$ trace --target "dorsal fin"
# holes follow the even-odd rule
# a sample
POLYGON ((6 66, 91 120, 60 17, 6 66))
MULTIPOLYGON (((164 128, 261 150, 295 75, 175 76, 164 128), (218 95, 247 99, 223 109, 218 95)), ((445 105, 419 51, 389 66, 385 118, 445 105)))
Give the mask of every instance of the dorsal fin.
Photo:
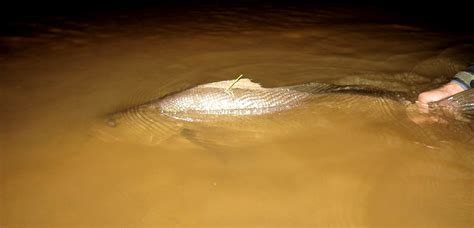
MULTIPOLYGON (((250 79, 246 78, 242 78, 232 86, 232 89, 238 88, 243 89, 262 89, 263 87, 258 83, 252 82, 250 79)), ((197 86, 196 88, 219 88, 226 89, 236 80, 224 80, 226 81, 222 81, 214 82, 197 86)))

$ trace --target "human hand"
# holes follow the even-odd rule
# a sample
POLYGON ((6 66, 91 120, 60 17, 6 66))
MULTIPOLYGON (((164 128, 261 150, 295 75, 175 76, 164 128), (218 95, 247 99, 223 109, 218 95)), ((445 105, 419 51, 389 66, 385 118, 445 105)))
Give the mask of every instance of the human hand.
POLYGON ((421 93, 419 94, 418 99, 416 102, 418 109, 419 112, 424 113, 428 113, 429 111, 429 103, 438 101, 445 98, 453 95, 460 92, 464 91, 464 88, 462 87, 458 84, 454 82, 449 82, 449 83, 439 88, 421 93))

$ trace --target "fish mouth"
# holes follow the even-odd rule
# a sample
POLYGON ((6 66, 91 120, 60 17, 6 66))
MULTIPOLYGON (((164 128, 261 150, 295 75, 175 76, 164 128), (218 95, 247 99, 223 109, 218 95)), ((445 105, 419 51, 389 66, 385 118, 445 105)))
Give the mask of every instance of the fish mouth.
POLYGON ((182 124, 172 119, 166 117, 159 112, 156 107, 144 106, 142 105, 119 112, 111 114, 96 124, 95 125, 92 130, 92 134, 102 141, 109 142, 128 142, 149 145, 156 145, 178 133, 182 127, 182 124))

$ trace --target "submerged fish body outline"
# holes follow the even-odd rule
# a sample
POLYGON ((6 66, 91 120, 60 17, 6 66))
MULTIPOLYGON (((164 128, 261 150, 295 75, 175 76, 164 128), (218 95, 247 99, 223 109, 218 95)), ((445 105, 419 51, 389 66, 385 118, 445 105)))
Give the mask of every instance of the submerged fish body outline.
POLYGON ((263 87, 247 78, 243 78, 236 83, 232 80, 214 82, 196 86, 186 90, 168 95, 149 104, 153 108, 159 109, 160 113, 169 117, 190 122, 201 121, 207 121, 209 116, 249 116, 260 115, 284 111, 294 108, 315 97, 330 93, 352 93, 363 94, 373 96, 387 96, 391 98, 402 99, 399 92, 392 92, 368 87, 356 86, 342 86, 330 84, 318 83, 308 83, 290 86, 267 88, 263 87), (226 89, 231 85, 233 86, 231 93, 226 89))
MULTIPOLYGON (((299 129, 306 125, 306 121, 301 122, 297 117, 293 118, 293 114, 287 112, 276 115, 269 114, 287 111, 308 104, 310 109, 314 109, 315 105, 326 103, 332 107, 343 108, 355 100, 351 99, 361 95, 368 99, 356 100, 363 103, 357 103, 363 111, 365 104, 369 110, 380 103, 380 112, 384 113, 385 119, 393 119, 395 123, 400 121, 411 129, 419 128, 416 123, 406 122, 407 102, 413 105, 417 92, 410 93, 360 85, 341 85, 321 83, 308 83, 282 87, 266 88, 248 79, 242 79, 232 86, 231 92, 226 91, 233 80, 214 82, 200 85, 164 96, 146 103, 109 115, 105 127, 99 126, 96 130, 100 139, 107 141, 127 141, 150 145, 156 145, 167 139, 179 135, 197 144, 207 145, 217 141, 234 146, 233 135, 240 135, 236 138, 246 138, 248 142, 259 141, 264 138, 271 138, 271 135, 299 129)), ((439 106, 448 105, 457 102, 455 107, 463 114, 467 113, 472 120, 472 104, 474 99, 472 91, 439 102, 439 106)), ((305 112, 295 112, 296 115, 300 114, 305 112)), ((425 131, 420 128, 421 134, 425 131)))

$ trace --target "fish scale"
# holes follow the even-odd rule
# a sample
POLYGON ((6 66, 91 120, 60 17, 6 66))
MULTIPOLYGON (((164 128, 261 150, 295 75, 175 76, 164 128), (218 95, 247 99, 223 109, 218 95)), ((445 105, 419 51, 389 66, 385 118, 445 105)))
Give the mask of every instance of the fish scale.
POLYGON ((197 87, 163 98, 159 103, 159 107, 164 114, 172 114, 195 113, 221 115, 258 115, 273 112, 285 110, 294 106, 298 103, 310 97, 310 93, 294 91, 280 88, 270 88, 248 89, 238 88, 232 89, 232 93, 228 93, 222 88, 197 87))

